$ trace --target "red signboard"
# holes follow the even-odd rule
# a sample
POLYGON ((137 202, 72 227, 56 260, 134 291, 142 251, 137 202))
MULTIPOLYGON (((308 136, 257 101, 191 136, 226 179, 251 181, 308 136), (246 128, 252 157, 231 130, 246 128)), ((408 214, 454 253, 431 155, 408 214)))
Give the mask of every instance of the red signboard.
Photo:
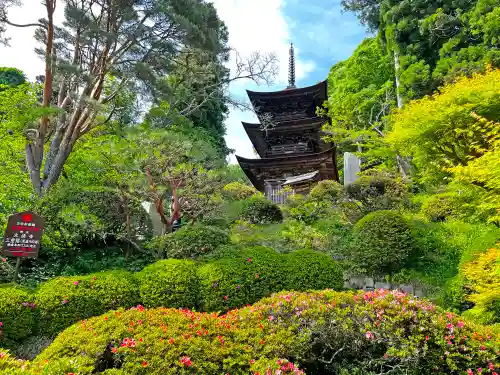
POLYGON ((10 216, 9 219, 4 238, 4 242, 2 252, 2 256, 19 257, 25 257, 36 258, 40 247, 40 242, 43 232, 44 221, 41 217, 31 212, 23 212, 10 216))

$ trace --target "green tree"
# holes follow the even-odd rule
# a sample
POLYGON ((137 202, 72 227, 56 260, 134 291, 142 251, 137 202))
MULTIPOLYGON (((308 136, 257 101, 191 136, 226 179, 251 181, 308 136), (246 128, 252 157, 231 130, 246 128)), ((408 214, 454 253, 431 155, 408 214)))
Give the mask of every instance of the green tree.
MULTIPOLYGON (((215 54, 225 52, 224 24, 220 21, 212 4, 197 0, 182 1, 170 0, 166 1, 116 0, 100 3, 89 0, 65 0, 65 21, 62 27, 55 27, 53 20, 56 0, 46 0, 46 19, 31 25, 15 25, 8 18, 8 9, 19 1, 9 0, 0 3, 0 32, 7 26, 38 26, 35 37, 43 45, 46 65, 44 79, 43 108, 50 108, 53 95, 53 82, 57 82, 57 107, 60 111, 57 116, 44 114, 32 132, 27 133, 26 158, 32 184, 37 194, 42 194, 59 179, 66 161, 80 138, 103 124, 98 118, 101 108, 112 104, 125 85, 132 83, 146 93, 154 93, 159 87, 159 77, 167 76, 186 50, 197 49, 215 54), (118 80, 113 91, 106 95, 105 88, 110 73, 118 80), (46 141, 50 144, 44 153, 46 141)), ((266 75, 270 68, 266 66, 262 70, 250 76, 256 78, 257 74, 266 75)))
POLYGON ((18 86, 26 82, 26 78, 24 74, 21 70, 15 68, 5 67, 0 67, 0 91, 8 87, 13 87, 18 86))
POLYGON ((484 75, 477 74, 470 78, 465 77, 461 78, 455 83, 446 86, 433 96, 411 102, 407 106, 390 117, 392 130, 386 139, 400 152, 412 157, 418 173, 417 177, 423 182, 438 183, 452 179, 450 168, 469 165, 474 159, 482 158, 491 151, 500 137, 498 123, 500 116, 500 70, 494 70, 484 75))

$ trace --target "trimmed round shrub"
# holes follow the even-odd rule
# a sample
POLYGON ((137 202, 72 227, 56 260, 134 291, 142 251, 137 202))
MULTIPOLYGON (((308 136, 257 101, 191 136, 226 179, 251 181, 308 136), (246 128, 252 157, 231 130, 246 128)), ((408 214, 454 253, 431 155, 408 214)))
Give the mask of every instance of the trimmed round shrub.
POLYGON ((339 183, 335 181, 331 180, 322 180, 315 185, 311 190, 309 195, 313 200, 320 201, 336 202, 343 197, 344 193, 343 186, 339 183))
POLYGON ((282 212, 278 206, 269 200, 263 197, 252 197, 243 201, 242 200, 242 204, 240 214, 240 218, 252 224, 263 224, 278 223, 282 222, 283 218, 282 212))
POLYGON ((32 375, 42 372, 57 375, 75 374, 86 375, 97 373, 121 375, 168 374, 229 374, 233 375, 264 374, 346 374, 417 374, 460 375, 483 368, 483 373, 492 373, 498 366, 499 335, 490 329, 461 319, 450 313, 446 313, 428 302, 419 300, 399 292, 377 291, 357 294, 324 291, 308 293, 283 293, 265 299, 254 305, 230 312, 226 315, 199 313, 186 310, 136 308, 126 311, 112 312, 72 326, 58 336, 53 343, 32 362, 24 364, 26 368, 22 374, 15 364, 1 374, 32 375))
POLYGON ((130 307, 136 305, 139 301, 139 289, 133 274, 125 271, 110 271, 84 276, 58 277, 41 284, 36 294, 36 303, 39 309, 40 319, 40 333, 50 335, 54 335, 77 321, 101 314, 109 310, 121 307, 130 307))
POLYGON ((407 189, 404 184, 388 177, 375 175, 376 176, 362 176, 356 181, 346 187, 347 194, 350 198, 360 202, 362 204, 364 211, 369 212, 380 210, 388 210, 400 207, 408 203, 407 189))
POLYGON ((148 307, 159 307, 163 306, 168 307, 183 308, 192 308, 198 305, 198 298, 199 284, 197 276, 197 266, 195 262, 188 260, 182 260, 170 259, 160 261, 148 266, 141 271, 137 275, 142 303, 148 307))
POLYGON ((249 198, 253 196, 260 195, 260 192, 253 187, 239 182, 232 182, 224 186, 223 190, 223 194, 226 198, 234 200, 243 200, 249 198))
POLYGON ((10 347, 26 338, 34 331, 36 318, 35 311, 35 307, 33 295, 27 290, 19 286, 8 284, 2 284, 0 288, 0 347, 10 347))
POLYGON ((182 259, 195 259, 200 256, 211 252, 221 245, 228 244, 230 240, 228 233, 215 227, 199 225, 193 226, 185 226, 173 233, 161 236, 154 239, 149 246, 151 248, 162 257, 182 259))
POLYGON ((333 261, 331 257, 323 253, 307 250, 301 250, 284 255, 284 261, 285 270, 284 280, 284 290, 294 290, 301 291, 327 289, 339 290, 343 288, 343 272, 341 268, 337 263, 333 261))
POLYGON ((202 310, 207 311, 222 311, 252 303, 263 297, 283 289, 282 259, 281 255, 272 249, 264 247, 239 248, 223 247, 214 254, 214 259, 200 266, 198 272, 200 283, 200 294, 202 301, 202 310))
POLYGON ((412 231, 406 219, 398 213, 390 211, 378 211, 367 215, 356 224, 353 231, 354 238, 350 256, 352 262, 355 266, 373 275, 389 275, 401 270, 410 256, 414 248, 414 241, 412 235, 412 231))

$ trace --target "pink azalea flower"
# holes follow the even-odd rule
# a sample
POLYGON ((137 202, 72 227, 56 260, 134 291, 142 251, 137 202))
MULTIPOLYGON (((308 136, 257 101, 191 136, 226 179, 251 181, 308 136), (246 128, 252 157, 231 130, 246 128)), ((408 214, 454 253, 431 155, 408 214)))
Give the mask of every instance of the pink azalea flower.
POLYGON ((470 369, 467 370, 467 375, 473 375, 473 371, 470 369))
POLYGON ((76 280, 73 284, 76 286, 79 284, 78 280, 77 282, 76 280))
POLYGON ((457 324, 458 329, 459 328, 463 328, 464 326, 465 325, 463 321, 459 321, 457 324))
POLYGON ((375 338, 374 337, 374 336, 372 332, 371 331, 367 331, 366 334, 366 338, 370 340, 375 338))

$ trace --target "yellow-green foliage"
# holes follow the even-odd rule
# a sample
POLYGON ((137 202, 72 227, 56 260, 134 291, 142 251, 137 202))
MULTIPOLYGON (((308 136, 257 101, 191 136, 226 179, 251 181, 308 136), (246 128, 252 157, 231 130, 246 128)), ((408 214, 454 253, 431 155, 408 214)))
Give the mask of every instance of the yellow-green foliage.
POLYGON ((223 187, 223 194, 228 198, 235 200, 241 200, 249 198, 255 195, 261 195, 261 193, 254 188, 245 184, 238 182, 231 182, 223 187))
POLYGON ((460 165, 450 169, 454 176, 455 180, 476 186, 476 190, 482 190, 476 203, 479 209, 489 214, 489 221, 497 224, 500 223, 500 140, 497 139, 500 135, 500 114, 497 114, 497 122, 493 122, 476 116, 479 126, 483 126, 485 135, 495 140, 492 144, 491 149, 483 151, 481 156, 471 161, 466 165, 460 165))
POLYGON ((148 310, 141 306, 125 311, 116 311, 75 324, 60 334, 51 345, 31 363, 25 363, 24 372, 6 356, 8 362, 0 358, 0 375, 33 375, 37 374, 64 375, 72 374, 89 375, 97 373, 117 375, 177 374, 229 374, 234 375, 263 374, 320 374, 324 375, 389 373, 396 367, 401 374, 461 375, 472 369, 482 368, 484 373, 491 373, 500 366, 497 354, 500 338, 493 330, 475 324, 443 311, 426 301, 419 300, 399 292, 382 291, 351 293, 339 293, 326 290, 307 293, 282 292, 253 305, 219 315, 161 308, 148 310), (288 364, 292 358, 296 363, 288 364))
POLYGON ((461 165, 466 165, 470 160, 481 156, 490 149, 495 141, 499 139, 500 134, 498 126, 492 121, 500 119, 500 70, 491 70, 483 75, 476 74, 470 78, 464 77, 460 78, 453 84, 447 85, 432 97, 428 97, 408 103, 402 110, 398 111, 389 118, 392 129, 386 139, 403 154, 412 156, 415 164, 424 181, 439 182, 450 173, 445 169, 461 165))
POLYGON ((476 259, 466 263, 462 267, 462 272, 464 277, 469 284, 473 292, 468 298, 475 303, 475 307, 467 312, 467 314, 474 317, 484 323, 500 323, 500 250, 497 248, 492 248, 476 257, 476 259))

